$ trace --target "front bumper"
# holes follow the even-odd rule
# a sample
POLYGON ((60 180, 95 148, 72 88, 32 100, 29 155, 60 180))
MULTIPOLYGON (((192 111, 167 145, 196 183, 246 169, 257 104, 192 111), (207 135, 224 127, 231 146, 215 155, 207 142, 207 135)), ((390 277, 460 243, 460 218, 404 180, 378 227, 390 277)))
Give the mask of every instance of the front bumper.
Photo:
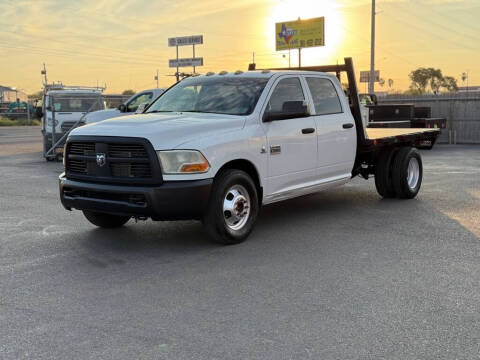
POLYGON ((154 220, 177 220, 200 219, 205 212, 208 202, 213 179, 186 181, 168 182, 155 186, 135 186, 102 184, 69 180, 62 174, 59 179, 60 198, 63 205, 67 210, 76 209, 93 211, 118 215, 124 215, 138 217, 150 217, 154 220))

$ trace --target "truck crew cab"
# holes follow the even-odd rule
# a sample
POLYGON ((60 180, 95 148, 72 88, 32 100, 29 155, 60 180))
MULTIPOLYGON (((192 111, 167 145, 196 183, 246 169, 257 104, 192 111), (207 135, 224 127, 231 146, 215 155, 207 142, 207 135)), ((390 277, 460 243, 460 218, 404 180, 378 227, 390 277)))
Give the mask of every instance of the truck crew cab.
POLYGON ((435 142, 439 129, 367 129, 363 126, 352 60, 346 57, 344 65, 311 67, 295 70, 285 69, 213 74, 186 78, 165 92, 140 115, 108 120, 76 129, 69 134, 65 149, 65 172, 60 177, 60 198, 65 208, 82 210, 86 218, 95 225, 108 228, 122 226, 131 218, 161 220, 200 219, 213 242, 233 244, 245 240, 252 230, 262 204, 267 204, 339 186, 358 175, 367 179, 374 174, 377 191, 382 197, 408 199, 416 196, 422 183, 422 159, 415 146, 425 140, 435 142), (349 85, 346 96, 340 85, 339 77, 346 72, 349 85))

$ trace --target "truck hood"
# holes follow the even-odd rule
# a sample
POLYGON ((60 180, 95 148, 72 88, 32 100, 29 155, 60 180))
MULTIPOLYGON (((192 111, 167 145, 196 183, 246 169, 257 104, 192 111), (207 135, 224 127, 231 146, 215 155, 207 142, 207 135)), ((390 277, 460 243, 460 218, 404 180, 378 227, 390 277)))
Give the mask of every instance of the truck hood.
POLYGON ((97 122, 116 117, 121 116, 130 115, 127 113, 123 113, 119 111, 121 110, 115 109, 107 109, 103 110, 100 110, 89 113, 85 116, 85 120, 86 124, 94 123, 97 122))
POLYGON ((156 150, 166 150, 176 148, 182 144, 190 141, 211 136, 216 138, 223 133, 243 129, 245 122, 245 118, 240 116, 227 115, 221 114, 185 113, 173 113, 163 114, 157 113, 155 114, 142 114, 119 117, 83 126, 72 131, 69 136, 81 135, 88 136, 108 136, 131 137, 139 137, 148 139, 156 150))

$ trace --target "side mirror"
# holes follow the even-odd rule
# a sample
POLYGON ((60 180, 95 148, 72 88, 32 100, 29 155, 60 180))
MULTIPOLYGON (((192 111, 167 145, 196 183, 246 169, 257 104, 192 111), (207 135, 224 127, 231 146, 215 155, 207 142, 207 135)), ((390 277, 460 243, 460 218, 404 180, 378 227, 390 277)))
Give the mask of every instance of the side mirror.
POLYGON ((127 110, 127 108, 125 104, 121 104, 118 106, 118 110, 121 112, 126 112, 127 110))
POLYGON ((46 110, 51 112, 52 111, 52 107, 51 106, 47 106, 46 109, 46 110))
POLYGON ((146 108, 146 106, 147 108, 149 104, 150 103, 147 102, 143 103, 138 106, 136 111, 135 112, 136 114, 143 113, 146 108))
POLYGON ((274 111, 270 112, 266 112, 263 119, 264 122, 269 122, 279 120, 283 120, 297 118, 301 118, 310 116, 310 112, 307 105, 306 105, 305 101, 288 101, 283 103, 282 111, 276 112, 274 111))

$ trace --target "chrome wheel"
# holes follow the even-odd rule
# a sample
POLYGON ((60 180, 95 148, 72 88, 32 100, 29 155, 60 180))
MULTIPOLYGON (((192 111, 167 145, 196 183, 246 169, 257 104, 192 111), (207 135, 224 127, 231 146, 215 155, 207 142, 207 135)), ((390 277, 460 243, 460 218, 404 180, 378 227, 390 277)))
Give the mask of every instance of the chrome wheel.
POLYGON ((232 230, 239 230, 243 228, 247 222, 249 218, 250 212, 250 197, 246 189, 241 185, 236 184, 231 187, 226 193, 223 203, 223 213, 225 222, 228 227, 232 230))
POLYGON ((407 173, 407 182, 410 189, 413 190, 417 187, 420 176, 420 168, 418 160, 414 157, 411 157, 409 161, 407 173))

